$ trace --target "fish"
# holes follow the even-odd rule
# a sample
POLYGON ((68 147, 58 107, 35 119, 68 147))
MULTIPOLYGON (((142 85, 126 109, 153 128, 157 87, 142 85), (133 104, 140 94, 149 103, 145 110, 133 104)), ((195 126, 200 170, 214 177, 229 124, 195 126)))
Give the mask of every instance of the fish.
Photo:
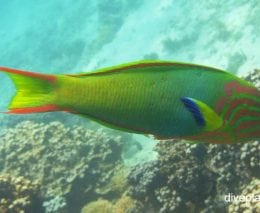
POLYGON ((202 65, 180 62, 153 60, 145 60, 123 64, 94 71, 75 74, 46 74, 4 67, 0 67, 0 72, 6 73, 12 80, 16 88, 16 92, 9 104, 8 109, 5 113, 12 114, 23 114, 62 111, 83 116, 98 122, 108 127, 128 132, 149 135, 159 140, 180 139, 189 141, 219 144, 232 144, 260 139, 260 91, 252 84, 226 71, 212 67, 202 65))

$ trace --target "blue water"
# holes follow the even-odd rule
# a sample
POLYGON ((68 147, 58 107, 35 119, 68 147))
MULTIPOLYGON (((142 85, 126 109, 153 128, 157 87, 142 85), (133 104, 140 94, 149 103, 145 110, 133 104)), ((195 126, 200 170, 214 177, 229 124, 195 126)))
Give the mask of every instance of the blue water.
MULTIPOLYGON (((218 67, 239 75, 244 75, 255 68, 260 67, 260 0, 202 0, 198 1, 194 0, 187 1, 183 0, 87 0, 58 0, 54 1, 12 0, 8 1, 0 0, 0 66, 36 71, 44 73, 75 73, 142 59, 159 59, 190 62, 218 67)), ((134 165, 148 160, 155 159, 157 155, 152 149, 155 143, 153 139, 138 135, 134 135, 132 139, 140 142, 142 148, 131 147, 126 154, 125 165, 134 165)), ((14 92, 14 88, 9 79, 4 75, 0 73, 0 92, 1 96, 0 111, 4 111, 14 92)), ((85 123, 85 118, 74 119, 72 115, 62 115, 71 122, 85 123)), ((15 117, 1 116, 2 121, 11 120, 15 124, 15 117)), ((50 117, 59 119, 61 115, 53 113, 50 117)), ((43 118, 38 115, 31 115, 40 121, 43 118)), ((98 123, 94 128, 100 127, 98 123)))
POLYGON ((1 12, 0 46, 1 50, 0 55, 1 65, 41 71, 51 73, 73 72, 85 70, 89 67, 101 67, 151 56, 181 61, 192 61, 216 66, 222 68, 226 68, 233 72, 244 72, 250 68, 259 66, 259 22, 259 1, 255 0, 247 1, 240 0, 220 1, 200 1, 166 0, 158 1, 154 0, 148 1, 135 0, 131 1, 109 1, 105 0, 75 1, 39 1, 41 2, 12 0, 7 2, 1 1, 0 14, 1 12))

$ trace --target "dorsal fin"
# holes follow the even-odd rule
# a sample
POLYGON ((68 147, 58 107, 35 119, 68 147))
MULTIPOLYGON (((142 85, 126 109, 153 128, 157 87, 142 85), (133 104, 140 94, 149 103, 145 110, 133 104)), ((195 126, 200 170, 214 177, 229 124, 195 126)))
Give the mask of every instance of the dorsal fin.
POLYGON ((222 118, 210 107, 206 104, 198 100, 188 97, 182 97, 181 100, 186 108, 190 111, 196 121, 198 125, 204 127, 204 130, 207 131, 212 131, 222 126, 223 122, 222 118))
POLYGON ((75 74, 67 74, 67 76, 76 77, 82 77, 93 76, 102 74, 107 73, 107 74, 112 73, 118 72, 125 71, 132 69, 140 68, 165 66, 180 67, 181 67, 202 68, 206 70, 217 71, 225 72, 225 71, 210 67, 188 63, 180 62, 167 61, 153 60, 143 60, 139 61, 128 63, 123 64, 116 66, 109 67, 90 72, 86 72, 75 74))

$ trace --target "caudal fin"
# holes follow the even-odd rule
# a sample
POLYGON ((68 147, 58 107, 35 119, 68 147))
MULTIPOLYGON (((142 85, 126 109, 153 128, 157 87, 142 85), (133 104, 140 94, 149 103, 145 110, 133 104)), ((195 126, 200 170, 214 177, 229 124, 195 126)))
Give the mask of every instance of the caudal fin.
POLYGON ((55 100, 53 99, 55 98, 53 90, 57 77, 54 75, 48 75, 37 73, 13 69, 4 67, 0 67, 0 72, 4 72, 9 75, 13 82, 17 90, 15 95, 10 103, 8 107, 9 111, 7 113, 23 114, 32 113, 53 111, 57 111, 58 109, 54 104, 55 100))

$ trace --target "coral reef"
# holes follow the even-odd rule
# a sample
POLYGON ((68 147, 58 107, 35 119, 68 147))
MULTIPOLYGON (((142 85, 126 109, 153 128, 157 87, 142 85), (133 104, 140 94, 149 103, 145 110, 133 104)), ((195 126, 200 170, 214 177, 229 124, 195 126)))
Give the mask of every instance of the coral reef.
POLYGON ((62 212, 66 212, 67 206, 67 204, 65 198, 58 195, 53 198, 49 200, 44 202, 43 205, 43 206, 45 209, 45 213, 51 213, 62 212))
POLYGON ((160 184, 160 180, 164 177, 160 174, 159 165, 157 161, 150 161, 152 162, 147 162, 143 164, 139 165, 136 166, 132 168, 131 172, 128 177, 128 181, 131 185, 135 186, 132 191, 137 199, 141 199, 145 197, 146 194, 148 194, 160 184))
POLYGON ((178 141, 162 141, 157 145, 157 150, 159 154, 159 160, 140 165, 131 170, 131 172, 128 177, 129 182, 133 187, 129 190, 130 195, 136 199, 141 200, 145 203, 144 208, 150 208, 157 209, 158 212, 187 212, 194 207, 194 203, 201 207, 201 201, 205 199, 210 194, 213 187, 213 180, 214 174, 208 171, 206 167, 202 163, 203 158, 202 155, 205 155, 205 148, 200 145, 193 145, 182 143, 178 141), (153 206, 148 207, 151 203, 153 206), (205 187, 201 187, 202 183, 205 187), (194 196, 195 193, 198 196, 194 196))
POLYGON ((0 149, 0 173, 11 173, 17 176, 22 175, 30 180, 37 181, 40 185, 41 194, 45 200, 45 206, 50 208, 55 208, 56 196, 63 197, 63 202, 57 204, 71 208, 75 211, 86 203, 96 199, 100 196, 114 196, 116 193, 112 185, 109 186, 110 179, 121 179, 114 174, 122 174, 118 171, 122 164, 121 153, 123 146, 122 140, 120 136, 116 137, 109 136, 100 129, 94 132, 83 127, 73 126, 65 126, 59 122, 52 122, 48 124, 29 121, 19 123, 16 127, 6 129, 0 137, 1 144, 0 149))
POLYGON ((114 168, 113 173, 110 177, 109 181, 106 182, 97 188, 96 188, 95 192, 99 195, 101 195, 104 197, 108 197, 111 199, 121 196, 127 188, 127 179, 128 169, 126 168, 122 165, 121 165, 114 168))
POLYGON ((129 193, 135 200, 141 200, 144 204, 144 209, 149 208, 157 209, 157 211, 162 213, 171 212, 198 212, 196 211, 208 212, 227 211, 228 203, 224 201, 224 196, 231 192, 235 194, 241 194, 241 187, 249 183, 252 177, 259 177, 260 164, 259 160, 259 151, 260 145, 258 141, 250 142, 245 144, 227 145, 219 145, 193 144, 183 143, 179 141, 161 141, 157 146, 157 150, 159 154, 159 160, 134 167, 131 171, 128 177, 129 184, 133 186, 129 189, 129 193))
POLYGON ((237 201, 233 201, 231 205, 229 205, 228 210, 229 213, 239 213, 252 212, 256 212, 254 213, 260 212, 260 180, 258 179, 253 179, 249 184, 245 186, 241 193, 241 195, 243 195, 245 199, 243 200, 237 199, 237 201))
POLYGON ((112 201, 101 199, 89 203, 82 208, 81 213, 122 213, 131 212, 133 207, 135 206, 134 203, 135 202, 131 197, 124 195, 120 198, 114 203, 112 201))
POLYGON ((260 166, 259 156, 260 150, 260 145, 259 141, 253 141, 244 144, 226 145, 209 145, 207 151, 207 158, 205 162, 209 169, 218 174, 217 180, 219 193, 226 194, 230 192, 234 192, 236 193, 235 189, 239 186, 243 185, 249 182, 252 177, 260 177, 260 172, 259 174, 260 166))
POLYGON ((107 200, 100 199, 100 200, 95 201, 91 202, 84 207, 83 208, 81 212, 82 213, 96 213, 100 212, 105 213, 114 213, 112 212, 113 206, 113 204, 107 200))
POLYGON ((40 198, 38 192, 39 185, 28 180, 21 176, 15 177, 8 174, 4 174, 6 175, 0 175, 0 212, 3 213, 8 213, 17 212, 21 213, 32 212, 43 212, 43 208, 42 210, 41 205, 40 198))
POLYGON ((131 197, 124 195, 119 199, 118 199, 114 205, 113 206, 113 213, 124 213, 131 212, 135 206, 135 202, 131 197))

